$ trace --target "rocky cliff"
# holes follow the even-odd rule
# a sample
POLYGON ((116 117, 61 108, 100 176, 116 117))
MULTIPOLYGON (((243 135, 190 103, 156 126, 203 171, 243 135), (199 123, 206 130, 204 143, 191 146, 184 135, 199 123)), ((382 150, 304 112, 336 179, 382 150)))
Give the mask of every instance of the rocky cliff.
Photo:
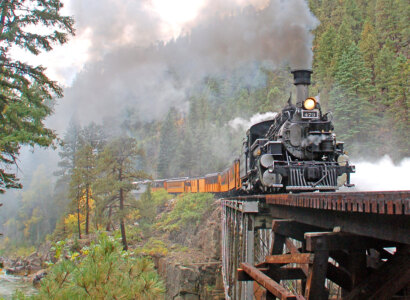
POLYGON ((203 216, 202 220, 198 226, 189 226, 171 234, 168 237, 170 243, 177 243, 186 247, 186 251, 181 252, 175 251, 170 251, 165 257, 158 257, 154 259, 158 268, 159 274, 164 278, 167 290, 166 295, 166 299, 181 300, 189 300, 210 299, 215 300, 224 299, 223 288, 221 274, 221 256, 220 233, 220 201, 215 201, 212 207, 203 216))

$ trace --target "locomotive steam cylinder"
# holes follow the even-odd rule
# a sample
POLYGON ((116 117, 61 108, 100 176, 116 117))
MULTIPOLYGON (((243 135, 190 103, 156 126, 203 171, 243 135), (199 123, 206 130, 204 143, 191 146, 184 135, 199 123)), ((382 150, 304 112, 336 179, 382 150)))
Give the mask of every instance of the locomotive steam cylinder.
POLYGON ((296 107, 301 108, 303 105, 304 100, 308 98, 308 87, 311 83, 311 77, 312 71, 310 70, 295 70, 291 72, 293 74, 294 78, 294 83, 296 86, 297 91, 296 96, 296 107))

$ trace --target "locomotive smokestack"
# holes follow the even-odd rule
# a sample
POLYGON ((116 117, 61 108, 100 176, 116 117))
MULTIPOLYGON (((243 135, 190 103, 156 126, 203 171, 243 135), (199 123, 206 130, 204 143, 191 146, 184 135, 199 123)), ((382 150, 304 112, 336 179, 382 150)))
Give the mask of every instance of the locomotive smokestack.
POLYGON ((294 85, 295 83, 297 89, 296 102, 296 106, 298 107, 302 107, 303 102, 307 97, 308 99, 308 85, 310 85, 311 81, 311 77, 312 71, 310 70, 295 70, 291 72, 294 76, 294 85))

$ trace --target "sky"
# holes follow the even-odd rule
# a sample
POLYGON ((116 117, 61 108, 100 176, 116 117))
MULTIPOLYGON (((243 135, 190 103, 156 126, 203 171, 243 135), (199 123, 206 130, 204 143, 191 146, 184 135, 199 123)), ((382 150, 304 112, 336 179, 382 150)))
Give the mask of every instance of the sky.
MULTIPOLYGON (((76 35, 63 45, 56 45, 51 52, 44 52, 37 56, 33 55, 18 48, 14 49, 14 56, 27 61, 34 65, 44 65, 47 69, 46 73, 49 77, 59 82, 63 87, 67 87, 71 86, 75 77, 84 67, 86 63, 92 60, 92 40, 93 28, 86 26, 82 26, 82 24, 76 24, 76 35)), ((161 35, 154 37, 160 40, 167 41, 180 35, 185 25, 196 17, 205 0, 153 0, 145 3, 143 8, 147 14, 152 15, 157 18, 161 29, 161 35)), ((62 14, 72 16, 76 19, 76 10, 79 6, 78 2, 83 0, 60 0, 65 5, 62 10, 62 14)), ((124 43, 128 43, 126 36, 123 37, 124 43)), ((155 43, 155 39, 147 41, 155 43)), ((86 6, 82 7, 87 10, 86 6)))

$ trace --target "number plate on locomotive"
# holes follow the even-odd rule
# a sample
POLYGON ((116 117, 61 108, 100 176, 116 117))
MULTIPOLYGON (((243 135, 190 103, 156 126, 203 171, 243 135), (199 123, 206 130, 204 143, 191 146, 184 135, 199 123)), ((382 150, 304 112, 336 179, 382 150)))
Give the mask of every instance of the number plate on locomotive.
POLYGON ((319 114, 318 110, 302 110, 302 119, 315 119, 319 118, 319 114))

